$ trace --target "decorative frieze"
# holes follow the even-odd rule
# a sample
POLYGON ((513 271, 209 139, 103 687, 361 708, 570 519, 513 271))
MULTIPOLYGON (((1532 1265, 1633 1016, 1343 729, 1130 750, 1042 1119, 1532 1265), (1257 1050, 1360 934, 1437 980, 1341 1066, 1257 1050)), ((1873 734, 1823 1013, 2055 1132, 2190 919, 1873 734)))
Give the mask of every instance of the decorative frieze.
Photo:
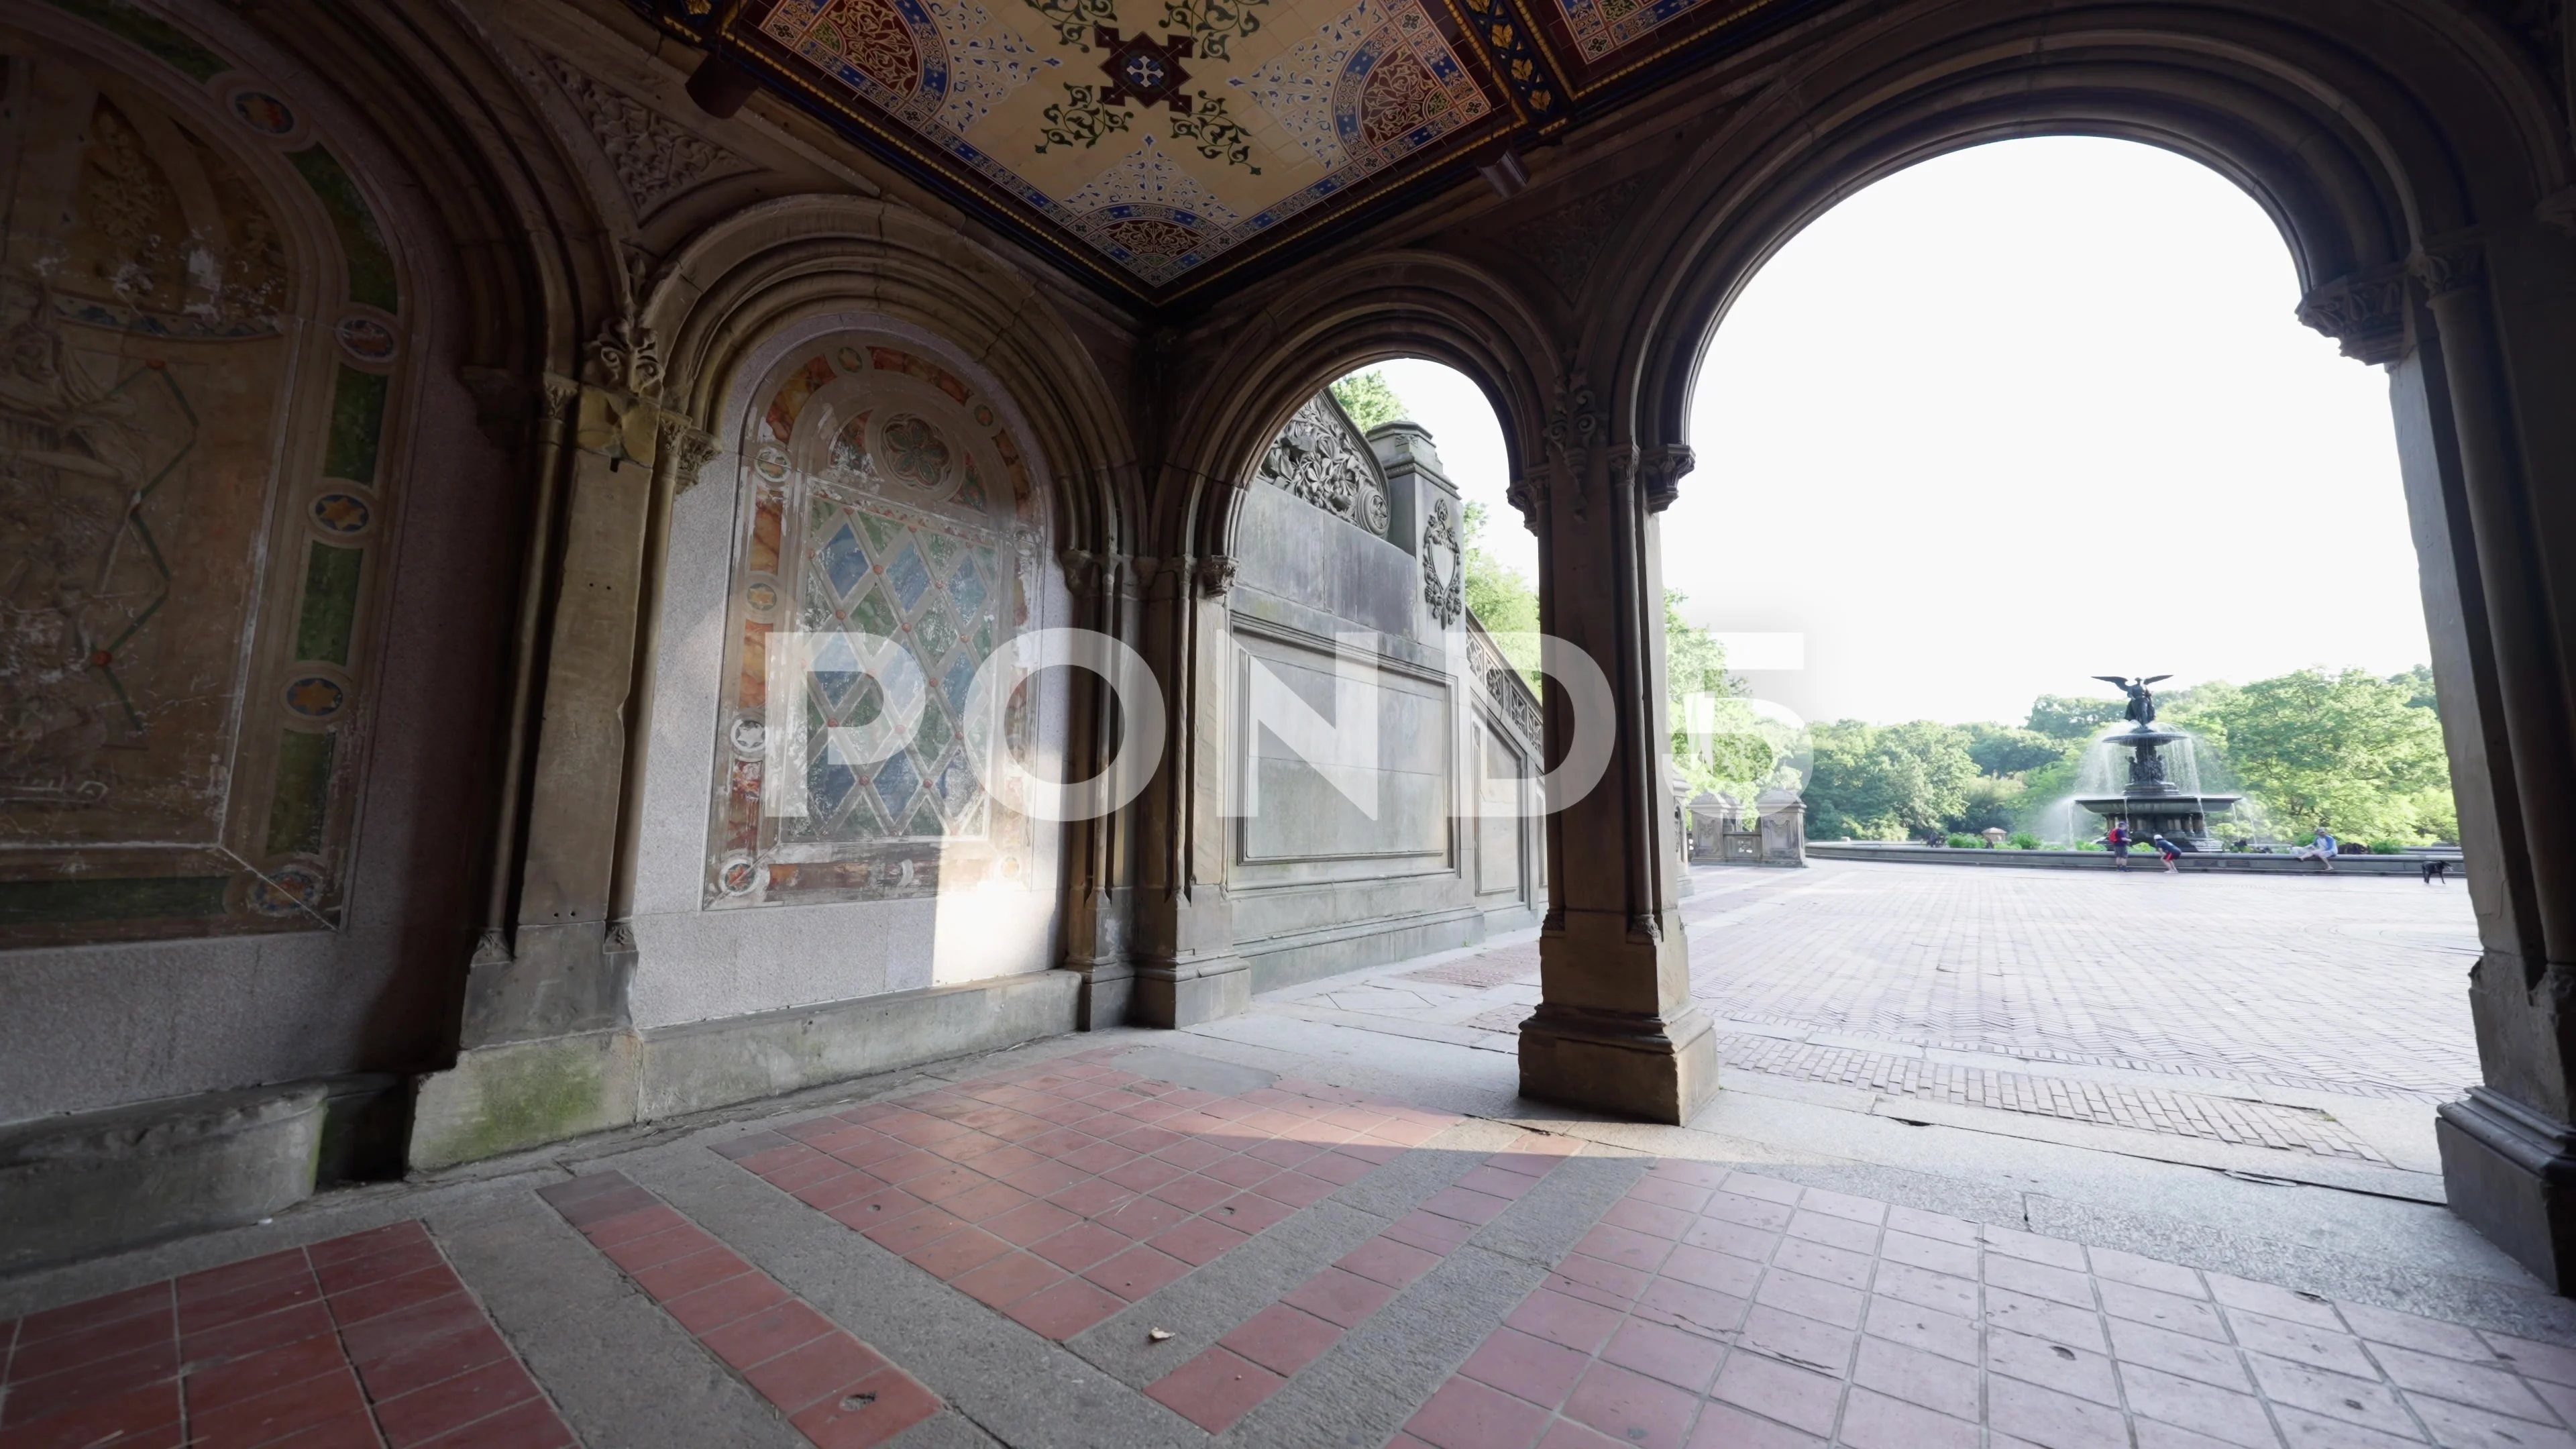
POLYGON ((1371 451, 1327 392, 1320 392, 1303 406, 1274 440, 1256 475, 1321 509, 1382 538, 1388 534, 1390 506, 1371 451))
POLYGON ((1525 744, 1535 749, 1543 740, 1543 724, 1537 700, 1521 675, 1510 667, 1480 628, 1469 633, 1471 666, 1492 701, 1496 711, 1525 744))

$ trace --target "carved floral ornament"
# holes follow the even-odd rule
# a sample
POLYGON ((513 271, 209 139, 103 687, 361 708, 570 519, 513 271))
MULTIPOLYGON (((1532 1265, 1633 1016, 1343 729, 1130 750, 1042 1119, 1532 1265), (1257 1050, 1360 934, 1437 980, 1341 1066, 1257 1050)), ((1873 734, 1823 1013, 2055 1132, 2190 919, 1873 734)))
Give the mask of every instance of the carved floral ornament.
POLYGON ((1386 535, 1390 517, 1388 500, 1373 455, 1326 392, 1320 392, 1299 410, 1269 447, 1256 476, 1383 539, 1386 535))
POLYGON ((579 111, 588 130, 609 159, 619 183, 639 216, 651 213, 661 201, 711 177, 750 169, 749 164, 724 148, 692 134, 627 95, 588 76, 561 57, 543 56, 544 67, 579 111))

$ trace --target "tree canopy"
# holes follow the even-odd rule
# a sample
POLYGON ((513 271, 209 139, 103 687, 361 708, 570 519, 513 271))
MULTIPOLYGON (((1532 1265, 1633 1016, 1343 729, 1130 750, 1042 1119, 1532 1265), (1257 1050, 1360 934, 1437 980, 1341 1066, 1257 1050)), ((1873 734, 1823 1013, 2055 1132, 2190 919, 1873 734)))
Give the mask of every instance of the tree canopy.
POLYGON ((2249 684, 2190 711, 2190 724, 2214 740, 2230 769, 2263 803, 2275 829, 2299 835, 2320 826, 2355 839, 2454 837, 2458 828, 2438 716, 2413 673, 2383 679, 2353 668, 2333 674, 2311 669, 2249 684))
POLYGON ((2124 718, 2127 705, 2124 698, 2093 698, 2042 694, 2034 701, 2025 726, 2029 731, 2060 740, 2088 740, 2106 725, 2124 718))
POLYGON ((1968 808, 1970 785, 1981 776, 1963 731, 1927 720, 1882 726, 1847 720, 1812 727, 1813 770, 1805 792, 1810 835, 1817 838, 1904 839, 1945 827, 1968 808))
POLYGON ((1405 404, 1381 371, 1371 369, 1343 377, 1330 385, 1333 395, 1360 430, 1365 432, 1382 424, 1406 418, 1405 404))

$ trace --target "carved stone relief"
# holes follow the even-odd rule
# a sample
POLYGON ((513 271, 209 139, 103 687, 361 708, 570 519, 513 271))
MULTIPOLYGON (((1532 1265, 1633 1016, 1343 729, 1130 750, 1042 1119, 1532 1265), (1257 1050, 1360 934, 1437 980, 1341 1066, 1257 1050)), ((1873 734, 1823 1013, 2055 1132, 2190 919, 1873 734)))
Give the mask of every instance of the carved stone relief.
POLYGON ((1543 724, 1537 701, 1523 677, 1509 666, 1480 630, 1470 633, 1472 666, 1498 712, 1526 746, 1534 751, 1542 739, 1543 724))
POLYGON ((751 165, 724 148, 686 131, 636 100, 588 76, 561 57, 544 56, 544 67, 580 112, 593 138, 608 156, 620 184, 639 216, 649 214, 668 198, 713 177, 752 169, 751 165))
POLYGON ((1381 538, 1386 536, 1390 520, 1389 504, 1371 451, 1329 393, 1319 393, 1295 414, 1272 444, 1256 476, 1381 538))
POLYGON ((1453 626, 1465 610, 1463 544, 1448 499, 1436 496, 1432 501, 1420 551, 1424 600, 1443 627, 1453 626), (1442 560, 1445 553, 1448 563, 1445 583, 1442 576, 1442 560))

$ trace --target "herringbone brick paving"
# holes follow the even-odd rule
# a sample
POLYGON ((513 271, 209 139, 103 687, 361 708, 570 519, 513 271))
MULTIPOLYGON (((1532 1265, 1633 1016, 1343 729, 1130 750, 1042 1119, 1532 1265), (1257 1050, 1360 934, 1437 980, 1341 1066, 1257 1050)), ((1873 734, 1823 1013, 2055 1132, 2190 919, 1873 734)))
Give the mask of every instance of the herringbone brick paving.
POLYGON ((1905 1043, 2373 1095, 2446 1099, 2479 1078, 2464 992, 2476 945, 2467 893, 2393 877, 2345 880, 1996 869, 1822 862, 1759 888, 1778 904, 1691 936, 1694 996, 1716 1017, 1905 1043))

